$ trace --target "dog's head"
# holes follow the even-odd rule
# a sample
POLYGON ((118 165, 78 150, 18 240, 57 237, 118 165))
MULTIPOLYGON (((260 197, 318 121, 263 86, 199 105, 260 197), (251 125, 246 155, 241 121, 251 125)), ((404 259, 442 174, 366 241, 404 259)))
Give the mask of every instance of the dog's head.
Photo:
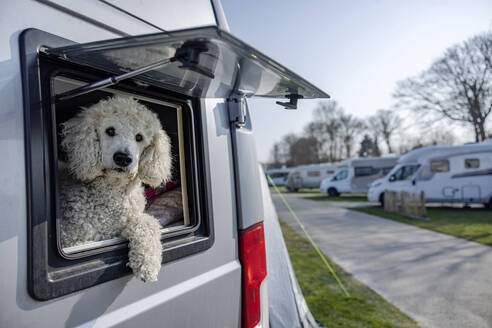
POLYGON ((69 170, 78 179, 85 182, 91 181, 100 176, 111 176, 124 179, 132 178, 138 176, 143 182, 152 186, 157 186, 171 177, 172 161, 169 138, 162 128, 157 115, 149 110, 142 104, 130 97, 113 97, 99 102, 91 107, 83 108, 82 112, 62 125, 62 148, 67 154, 69 170))

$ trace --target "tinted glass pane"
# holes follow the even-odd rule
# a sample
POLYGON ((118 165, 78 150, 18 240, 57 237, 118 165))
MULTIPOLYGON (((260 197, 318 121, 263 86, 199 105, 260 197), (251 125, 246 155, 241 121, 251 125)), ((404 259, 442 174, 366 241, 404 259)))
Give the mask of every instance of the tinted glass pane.
POLYGON ((394 173, 392 175, 390 178, 391 183, 392 181, 396 181, 401 180, 401 178, 404 168, 402 167, 400 168, 394 173))
POLYGON ((431 172, 431 169, 429 165, 424 165, 420 170, 417 176, 417 179, 422 181, 426 181, 431 179, 435 173, 431 172))
POLYGON ((392 181, 398 181, 411 179, 413 175, 418 169, 421 166, 417 165, 408 165, 400 168, 392 175, 393 178, 389 180, 392 181))
POLYGON ((406 180, 410 179, 418 168, 419 166, 414 165, 404 166, 403 169, 402 180, 406 180))
POLYGON ((338 172, 334 178, 334 180, 338 180, 337 181, 346 179, 348 176, 348 170, 344 170, 339 172, 338 172))
POLYGON ((447 160, 434 160, 432 161, 431 162, 431 172, 448 172, 449 170, 449 161, 447 160))
POLYGON ((368 176, 373 174, 373 168, 371 167, 356 167, 355 170, 355 176, 359 177, 360 176, 368 176))
POLYGON ((204 97, 225 97, 230 95, 232 90, 237 93, 265 97, 285 98, 288 94, 297 94, 305 98, 330 98, 327 94, 277 62, 230 34, 215 27, 204 27, 170 32, 128 37, 58 48, 47 49, 47 53, 72 62, 110 72, 118 75, 174 56, 177 49, 191 42, 198 43, 207 50, 199 55, 198 59, 200 67, 214 74, 214 79, 189 69, 181 69, 182 63, 177 61, 155 70, 139 75, 136 79, 191 96, 204 97))
POLYGON ((478 159, 465 159, 465 168, 479 168, 480 164, 480 160, 478 159))

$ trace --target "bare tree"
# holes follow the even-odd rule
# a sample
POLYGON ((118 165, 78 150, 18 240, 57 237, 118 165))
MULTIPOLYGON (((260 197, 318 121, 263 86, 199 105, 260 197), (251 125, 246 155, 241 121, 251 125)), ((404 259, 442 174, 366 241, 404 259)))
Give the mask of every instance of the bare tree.
POLYGON ((292 133, 289 133, 282 138, 283 149, 285 150, 285 163, 287 166, 291 166, 295 165, 295 161, 292 156, 292 149, 293 145, 297 142, 299 138, 296 134, 292 133))
POLYGON ((279 141, 274 144, 271 150, 270 155, 270 160, 269 167, 274 168, 278 168, 284 165, 289 165, 290 159, 291 159, 290 150, 291 145, 297 141, 298 137, 294 134, 291 133, 286 135, 279 141))
POLYGON ((492 110, 492 32, 488 32, 469 39, 462 44, 456 45, 447 49, 442 57, 433 63, 431 67, 418 76, 399 82, 394 96, 399 101, 399 106, 408 108, 420 114, 437 114, 452 121, 463 122, 473 127, 476 141, 480 141, 486 139, 485 121, 492 110))
POLYGON ((312 121, 305 126, 304 131, 304 135, 308 138, 312 139, 314 143, 317 161, 318 162, 326 161, 328 156, 326 154, 325 150, 327 142, 327 138, 325 128, 323 123, 321 122, 312 121))
POLYGON ((271 159, 269 167, 281 167, 282 165, 295 166, 319 162, 319 159, 317 149, 317 141, 315 138, 307 136, 299 136, 293 133, 291 133, 284 136, 281 141, 274 144, 270 155, 271 159))
POLYGON ((433 131, 422 132, 421 135, 411 137, 407 136, 397 147, 397 148, 399 154, 404 154, 414 149, 434 145, 453 145, 456 141, 456 136, 452 130, 446 129, 442 124, 435 128, 431 130, 433 131))
POLYGON ((379 148, 377 144, 377 140, 373 140, 368 134, 365 134, 360 144, 359 155, 361 157, 377 157, 381 155, 380 152, 379 148))
POLYGON ((341 125, 339 120, 340 114, 343 110, 336 101, 331 101, 329 102, 320 102, 314 111, 313 116, 313 121, 317 123, 317 128, 321 130, 322 139, 320 137, 320 143, 322 144, 321 151, 327 154, 327 160, 333 162, 340 159, 337 151, 339 147, 338 136, 341 125))
POLYGON ((384 140, 388 148, 388 153, 393 153, 393 149, 391 146, 391 138, 395 131, 401 127, 401 119, 397 113, 393 110, 379 109, 374 116, 369 117, 369 126, 372 132, 374 141, 377 143, 378 136, 381 136, 384 140))
POLYGON ((283 157, 282 150, 282 142, 278 142, 273 145, 270 156, 271 157, 269 165, 269 168, 280 168, 285 162, 284 155, 283 157))
POLYGON ((316 163, 318 162, 317 149, 317 143, 316 139, 307 137, 300 137, 291 145, 290 150, 291 159, 290 157, 291 165, 296 166, 300 165, 316 163))
POLYGON ((363 130, 365 126, 363 122, 355 117, 351 114, 346 114, 342 112, 339 114, 340 130, 340 137, 343 142, 345 149, 346 158, 351 158, 352 148, 356 135, 363 130))

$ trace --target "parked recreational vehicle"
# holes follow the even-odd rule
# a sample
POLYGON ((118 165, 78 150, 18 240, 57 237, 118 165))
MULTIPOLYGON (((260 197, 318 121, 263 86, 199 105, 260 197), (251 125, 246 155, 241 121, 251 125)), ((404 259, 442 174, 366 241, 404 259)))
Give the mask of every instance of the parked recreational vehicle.
MULTIPOLYGON (((230 34, 219 0, 141 1, 111 1, 20 0, 0 2, 0 104, 0 263, 0 327, 257 327, 314 326, 288 264, 288 257, 263 172, 258 165, 251 119, 246 98, 254 95, 278 99, 281 106, 294 110, 300 98, 328 98, 327 94, 267 56, 230 34), (153 124, 167 133, 166 166, 172 165, 169 184, 162 182, 156 187, 134 186, 142 202, 130 205, 158 220, 161 228, 162 267, 155 282, 143 282, 132 276, 128 263, 129 244, 121 234, 72 246, 62 244, 62 222, 61 203, 67 205, 59 183, 67 179, 62 173, 68 156, 61 146, 66 137, 59 131, 89 107, 120 96, 137 100, 140 108, 153 118, 153 124), (283 279, 268 280, 270 273, 283 279)), ((88 138, 72 138, 72 144, 84 145, 80 158, 93 164, 88 167, 98 180, 106 174, 133 179, 124 169, 103 167, 99 150, 102 144, 120 132, 134 142, 147 142, 149 147, 135 146, 152 166, 164 166, 153 157, 165 133, 146 141, 148 130, 132 136, 119 125, 102 127, 101 119, 94 117, 98 124, 94 130, 88 120, 71 126, 86 133, 88 138)), ((95 193, 93 210, 117 218, 104 203, 98 202, 95 193)), ((132 157, 114 152, 104 161, 111 163, 132 157)), ((120 107, 112 107, 115 116, 125 116, 120 107)), ((127 189, 121 188, 110 193, 123 193, 127 189)), ((73 213, 80 211, 74 201, 73 213)), ((153 243, 153 252, 161 249, 153 243)))
MULTIPOLYGON (((278 186, 283 186, 286 184, 288 177, 289 173, 293 170, 290 168, 283 167, 278 169, 273 169, 266 171, 266 175, 270 176, 270 177, 273 181, 274 184, 278 186)), ((268 185, 270 186, 272 185, 270 181, 268 179, 268 185)))
POLYGON ((373 181, 386 175, 394 166, 397 163, 398 157, 391 155, 374 158, 353 158, 342 161, 338 164, 337 170, 332 177, 324 179, 321 184, 320 189, 321 192, 328 193, 328 195, 333 197, 337 196, 341 193, 364 193, 368 191, 370 185, 373 181))
POLYGON ((429 146, 414 150, 402 156, 393 170, 384 178, 373 183, 370 188, 368 195, 368 200, 383 203, 385 191, 405 191, 413 193, 419 193, 424 192, 426 202, 448 202, 481 203, 492 208, 492 140, 490 139, 485 142, 455 146, 429 146))
POLYGON ((328 163, 318 164, 306 165, 293 168, 289 174, 286 184, 286 188, 290 191, 296 191, 301 188, 318 188, 322 180, 333 175, 336 169, 336 164, 328 163))

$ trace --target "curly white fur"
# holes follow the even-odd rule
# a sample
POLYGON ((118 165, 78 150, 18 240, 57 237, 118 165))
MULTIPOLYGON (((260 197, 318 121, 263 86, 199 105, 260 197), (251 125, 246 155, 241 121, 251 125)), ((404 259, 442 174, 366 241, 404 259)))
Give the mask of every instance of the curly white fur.
POLYGON ((160 225, 154 217, 144 213, 145 199, 142 182, 153 186, 157 186, 171 177, 172 161, 169 137, 163 130, 157 115, 132 98, 126 97, 114 97, 100 102, 84 110, 75 117, 64 123, 62 127, 63 140, 61 145, 68 158, 68 175, 60 177, 61 185, 61 240, 63 248, 122 236, 129 240, 129 266, 137 277, 144 281, 155 281, 161 266, 162 252, 160 225), (118 152, 126 154, 133 161, 127 166, 118 165, 113 155, 118 152), (115 134, 107 132, 109 128, 113 129, 115 134))

